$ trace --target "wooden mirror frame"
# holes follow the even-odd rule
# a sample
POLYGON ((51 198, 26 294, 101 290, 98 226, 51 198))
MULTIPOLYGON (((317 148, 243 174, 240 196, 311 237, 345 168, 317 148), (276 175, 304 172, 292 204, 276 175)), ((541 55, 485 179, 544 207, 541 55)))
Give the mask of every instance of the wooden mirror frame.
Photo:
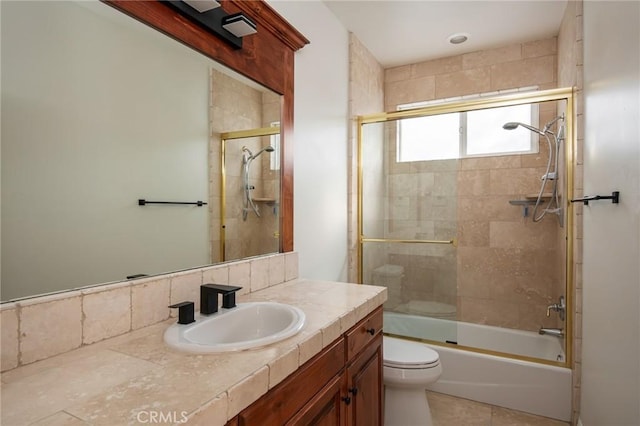
POLYGON ((293 146, 292 142, 293 124, 294 70, 294 52, 308 44, 308 40, 262 0, 220 0, 221 7, 227 14, 242 13, 257 24, 257 33, 243 38, 243 48, 235 49, 212 33, 199 26, 162 1, 101 0, 105 3, 199 52, 208 57, 282 95, 281 102, 281 167, 279 252, 293 252, 293 146))

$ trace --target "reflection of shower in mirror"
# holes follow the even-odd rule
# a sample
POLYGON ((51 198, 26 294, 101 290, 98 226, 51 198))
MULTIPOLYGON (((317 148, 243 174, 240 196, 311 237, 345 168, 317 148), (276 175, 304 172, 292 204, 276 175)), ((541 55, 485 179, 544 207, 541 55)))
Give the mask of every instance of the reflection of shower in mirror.
POLYGON ((564 138, 564 113, 545 124, 542 130, 536 128, 528 124, 517 122, 509 122, 504 124, 503 128, 507 130, 514 130, 519 127, 522 127, 533 132, 545 137, 548 145, 549 155, 545 174, 541 177, 542 183, 534 207, 532 218, 533 222, 540 222, 547 213, 557 213, 561 227, 563 224, 563 210, 560 203, 560 195, 558 191, 558 161, 561 145, 564 138), (550 181, 552 186, 548 204, 542 210, 538 215, 538 209, 542 203, 547 185, 550 181), (556 124, 556 132, 550 129, 556 124))
POLYGON ((250 166, 254 160, 264 152, 273 152, 274 148, 270 145, 253 154, 251 150, 245 146, 242 147, 243 157, 242 156, 243 178, 243 206, 242 213, 243 221, 247 220, 248 213, 251 209, 259 218, 260 216, 259 210, 255 203, 250 192, 256 188, 249 183, 250 166))

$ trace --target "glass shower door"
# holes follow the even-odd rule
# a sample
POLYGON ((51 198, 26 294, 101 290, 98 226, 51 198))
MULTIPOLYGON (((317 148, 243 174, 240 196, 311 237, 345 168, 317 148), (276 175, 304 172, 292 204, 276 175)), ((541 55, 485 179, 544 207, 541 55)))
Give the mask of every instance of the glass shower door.
POLYGON ((398 161, 397 137, 399 121, 363 124, 360 152, 361 192, 361 283, 386 286, 388 290, 388 299, 385 305, 385 331, 394 334, 444 342, 456 342, 456 272, 457 268, 456 251, 456 178, 457 160, 419 161, 398 161), (420 320, 423 316, 432 318, 427 330, 420 320))

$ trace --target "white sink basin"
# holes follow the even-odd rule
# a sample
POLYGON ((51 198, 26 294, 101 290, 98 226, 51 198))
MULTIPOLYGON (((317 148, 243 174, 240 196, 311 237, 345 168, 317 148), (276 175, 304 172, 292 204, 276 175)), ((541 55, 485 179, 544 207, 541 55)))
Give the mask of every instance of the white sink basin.
POLYGON ((304 327, 305 317, 304 312, 293 306, 272 302, 252 302, 239 304, 233 309, 220 309, 218 313, 207 316, 196 316, 196 322, 189 324, 173 324, 165 331, 164 340, 170 347, 180 350, 195 353, 214 353, 243 350, 260 347, 274 343, 297 334, 304 327))

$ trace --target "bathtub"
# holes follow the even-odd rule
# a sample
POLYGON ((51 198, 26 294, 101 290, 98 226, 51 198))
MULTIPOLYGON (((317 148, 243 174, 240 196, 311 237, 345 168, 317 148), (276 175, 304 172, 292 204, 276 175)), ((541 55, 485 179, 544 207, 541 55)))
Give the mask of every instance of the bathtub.
MULTIPOLYGON (((571 418, 572 381, 571 370, 567 368, 528 361, 462 350, 450 346, 428 345, 439 353, 443 371, 441 378, 427 389, 434 391, 569 422, 571 418)), ((527 332, 391 312, 384 312, 384 332, 397 335, 439 341, 455 342, 459 345, 538 358, 563 361, 564 355, 559 339, 552 336, 541 336, 533 332, 527 332)))

